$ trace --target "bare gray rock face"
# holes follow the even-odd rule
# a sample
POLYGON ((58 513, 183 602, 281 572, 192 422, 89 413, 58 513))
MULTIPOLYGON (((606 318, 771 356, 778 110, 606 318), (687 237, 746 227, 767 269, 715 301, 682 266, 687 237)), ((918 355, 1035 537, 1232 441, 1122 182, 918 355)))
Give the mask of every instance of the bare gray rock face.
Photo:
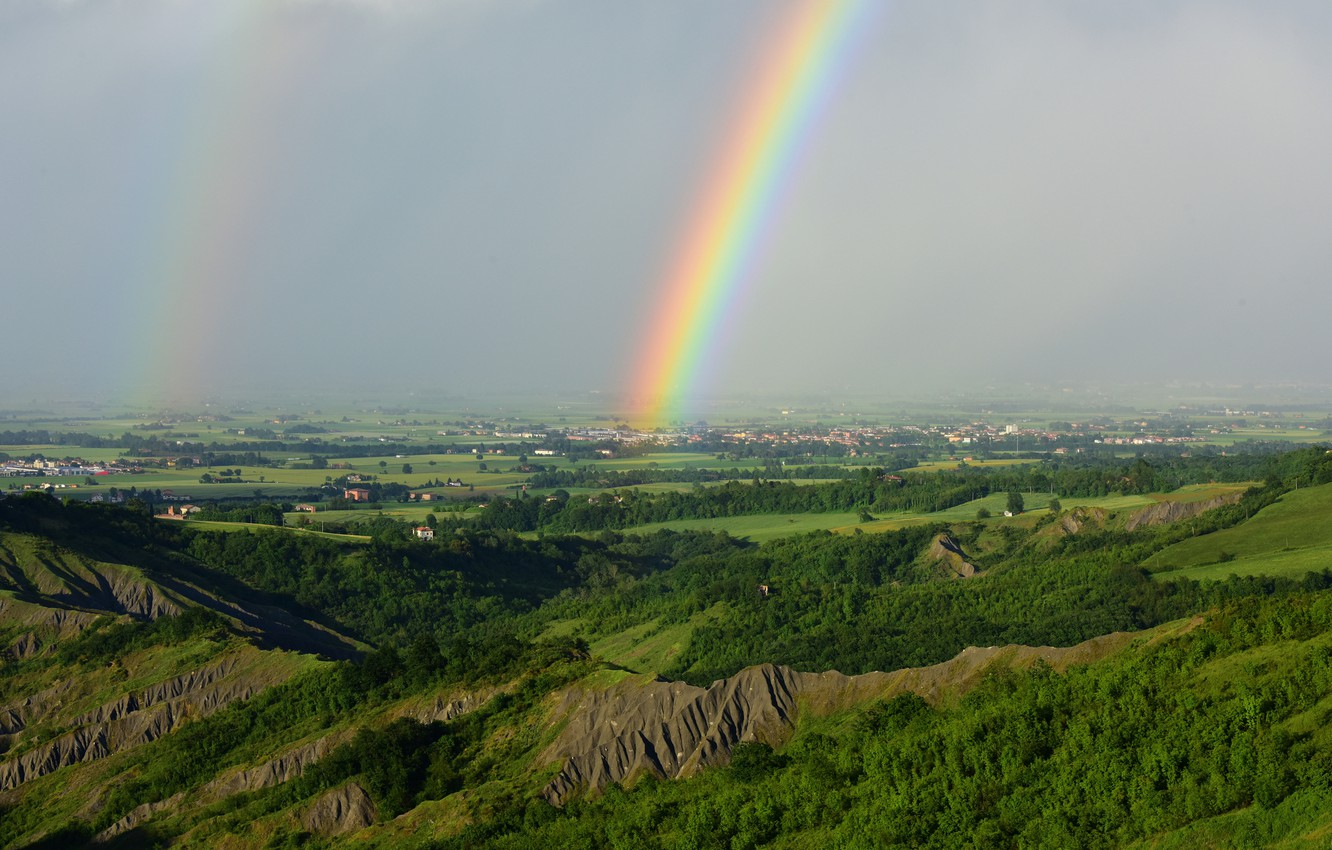
MULTIPOLYGON (((209 715, 235 701, 247 699, 277 681, 269 676, 248 674, 240 670, 240 659, 235 655, 228 655, 207 666, 124 695, 72 720, 70 726, 77 727, 47 743, 0 763, 0 790, 6 790, 69 765, 97 760, 116 752, 156 740, 189 720, 209 715)), ((58 699, 49 693, 45 698, 0 708, 0 718, 6 718, 6 727, 28 723, 33 713, 44 717, 58 699)))
POLYGON ((225 774, 210 782, 203 789, 204 795, 213 798, 223 798, 238 793, 253 791, 279 784, 300 776, 308 766, 318 761, 339 744, 345 736, 330 735, 297 747, 281 754, 257 766, 225 774))
POLYGON ((950 535, 945 533, 937 536, 930 547, 929 556, 950 576, 961 578, 969 578, 974 576, 978 568, 971 562, 959 543, 950 535))
POLYGON ((357 783, 351 782, 320 796, 303 817, 303 823, 309 831, 326 836, 342 834, 367 827, 376 822, 378 816, 374 805, 367 792, 357 783))
POLYGON ((1 651, 0 655, 12 660, 23 660, 37 656, 59 641, 75 636, 98 618, 96 613, 46 605, 20 599, 10 594, 0 594, 0 623, 28 628, 1 651))
POLYGON ((47 541, 32 543, 37 557, 26 557, 6 550, 0 551, 6 585, 42 601, 56 609, 77 609, 126 614, 144 619, 179 614, 184 607, 179 597, 147 579, 136 569, 115 565, 98 565, 85 558, 63 550, 47 541))
POLYGON ((485 690, 473 693, 468 693, 450 698, 440 695, 421 707, 406 712, 401 716, 408 716, 423 724, 435 722, 446 722, 458 716, 474 710, 489 700, 496 691, 492 690, 485 690))
POLYGON ((863 703, 911 692, 936 705, 949 694, 965 691, 994 669, 1025 669, 1042 662, 1060 671, 1072 665, 1098 660, 1126 645, 1134 635, 1114 632, 1068 648, 1013 646, 967 648, 949 661, 927 667, 849 676, 836 672, 804 673, 771 663, 747 668, 704 689, 681 682, 628 680, 608 689, 595 691, 569 690, 554 716, 566 720, 565 728, 541 757, 546 763, 562 763, 562 768, 543 791, 544 798, 558 806, 584 791, 596 792, 613 783, 628 781, 646 773, 664 779, 690 776, 707 767, 729 763, 733 746, 750 741, 780 745, 793 727, 798 709, 825 715, 863 703))
POLYGON ((1139 510, 1130 515, 1125 523, 1125 530, 1132 531, 1140 527, 1160 525, 1187 519, 1213 509, 1239 501, 1242 494, 1233 493, 1201 501, 1191 502, 1165 501, 1139 510))
POLYGON ((109 827, 98 833, 94 838, 95 843, 103 843, 124 833, 145 822, 158 812, 171 810, 185 800, 185 792, 180 792, 163 800, 142 804, 132 809, 129 813, 109 827))
POLYGON ((543 792, 547 800, 560 805, 580 788, 598 789, 645 772, 664 778, 675 778, 694 774, 705 767, 729 762, 731 749, 737 743, 755 741, 778 744, 793 723, 797 695, 822 687, 844 692, 855 678, 836 673, 809 674, 770 664, 746 669, 705 689, 679 682, 628 683, 603 692, 581 694, 582 702, 561 707, 573 712, 563 733, 546 753, 548 760, 565 759, 564 768, 543 792))

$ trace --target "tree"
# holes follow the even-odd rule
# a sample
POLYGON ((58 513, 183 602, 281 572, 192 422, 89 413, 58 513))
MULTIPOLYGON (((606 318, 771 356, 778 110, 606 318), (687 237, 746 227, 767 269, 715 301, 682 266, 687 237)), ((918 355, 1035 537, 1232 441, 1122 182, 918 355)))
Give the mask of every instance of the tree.
POLYGON ((1060 501, 1056 498, 1052 498, 1049 503, 1048 507, 1050 514, 1058 514, 1062 509, 1060 501))
POLYGON ((402 472, 404 475, 411 474, 413 471, 411 464, 405 462, 402 466, 402 472))
POLYGON ((1015 490, 1010 490, 1007 495, 1007 510, 1014 515, 1021 514, 1024 510, 1024 500, 1021 494, 1015 490))

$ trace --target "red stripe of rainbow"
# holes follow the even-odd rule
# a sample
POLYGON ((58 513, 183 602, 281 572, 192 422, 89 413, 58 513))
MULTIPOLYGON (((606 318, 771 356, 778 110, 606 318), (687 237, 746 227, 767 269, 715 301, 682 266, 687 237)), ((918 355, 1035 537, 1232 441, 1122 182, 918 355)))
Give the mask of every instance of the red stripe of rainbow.
POLYGON ((766 50, 754 84, 748 88, 738 119, 710 170, 671 266, 632 380, 631 404, 644 427, 686 414, 685 394, 696 390, 717 344, 717 331, 736 302, 756 258, 761 241, 803 144, 849 53, 848 42, 873 0, 798 0, 779 28, 771 50, 766 50))

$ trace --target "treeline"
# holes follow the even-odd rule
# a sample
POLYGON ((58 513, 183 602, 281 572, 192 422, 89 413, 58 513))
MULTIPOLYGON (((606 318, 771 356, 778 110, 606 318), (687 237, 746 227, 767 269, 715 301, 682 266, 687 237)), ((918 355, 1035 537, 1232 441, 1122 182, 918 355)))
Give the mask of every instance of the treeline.
MULTIPOLYGON (((584 488, 605 489, 618 489, 653 483, 713 483, 726 481, 769 480, 852 479, 859 478, 867 467, 859 468, 812 463, 770 462, 761 468, 732 468, 727 469, 707 468, 663 469, 650 467, 616 470, 589 466, 558 470, 545 470, 532 475, 527 482, 530 487, 540 489, 584 488)), ((878 466, 879 471, 892 470, 892 466, 878 466)), ((905 465, 915 465, 917 459, 911 458, 905 465)))
POLYGON ((119 448, 121 440, 134 436, 127 433, 121 438, 100 437, 96 435, 78 432, 54 431, 43 429, 24 429, 16 431, 10 430, 0 432, 0 445, 49 445, 72 446, 82 448, 119 448))
MULTIPOLYGON (((1091 497, 1168 492, 1186 484, 1296 478, 1315 484, 1330 469, 1325 448, 1315 447, 1278 456, 1250 455, 1177 458, 1153 462, 1140 458, 1132 462, 1091 459, 1053 460, 1039 464, 1007 467, 977 467, 962 465, 958 469, 888 475, 882 468, 862 468, 845 480, 803 486, 785 481, 759 480, 747 484, 736 481, 691 491, 648 494, 629 489, 581 498, 558 493, 544 500, 532 498, 493 499, 485 510, 469 522, 485 529, 519 531, 580 532, 628 528, 651 523, 685 519, 707 519, 768 513, 941 511, 996 492, 1049 492, 1062 497, 1091 497)), ((593 473, 598 479, 579 477, 575 480, 614 480, 608 473, 593 473)), ((559 472, 550 481, 565 480, 559 472)))
POLYGON ((280 526, 284 526, 284 512, 291 510, 291 505, 266 502, 262 502, 229 508, 224 508, 214 505, 204 507, 194 515, 194 519, 212 521, 235 522, 280 526))
MULTIPOLYGON (((720 602, 724 605, 677 656, 673 674, 703 683, 752 663, 774 660, 809 669, 866 670, 935 663, 967 645, 1015 642, 1069 644, 1110 630, 1143 628, 1236 595, 1264 595, 1275 586, 1255 579, 1201 586, 1157 582, 1134 566, 1176 540, 1235 525, 1273 502, 1287 486, 1274 474, 1272 481, 1245 494, 1240 501, 1175 526, 1127 531, 1111 527, 1053 539, 1005 529, 1006 546, 984 558, 991 575, 983 582, 942 583, 922 555, 942 526, 871 535, 810 534, 754 547, 721 535, 693 533, 523 540, 509 533, 464 528, 442 533, 434 545, 408 538, 403 524, 382 518, 372 546, 359 547, 307 536, 198 534, 191 537, 190 554, 258 588, 290 596, 304 606, 329 612, 348 629, 371 642, 406 640, 422 632, 437 637, 479 628, 492 632, 509 622, 514 640, 532 619, 585 618, 604 635, 645 621, 679 622, 720 602), (755 589, 769 584, 773 595, 760 600, 755 589)), ((1327 455, 1309 453, 1284 464, 1293 484, 1332 481, 1327 455)), ((965 546, 981 526, 959 528, 965 546)))
POLYGON ((527 482, 530 487, 541 489, 578 488, 620 488, 652 483, 705 483, 749 478, 755 473, 751 470, 742 470, 734 467, 728 470, 695 468, 684 469, 637 468, 624 470, 604 469, 591 466, 570 469, 541 471, 531 476, 527 482))

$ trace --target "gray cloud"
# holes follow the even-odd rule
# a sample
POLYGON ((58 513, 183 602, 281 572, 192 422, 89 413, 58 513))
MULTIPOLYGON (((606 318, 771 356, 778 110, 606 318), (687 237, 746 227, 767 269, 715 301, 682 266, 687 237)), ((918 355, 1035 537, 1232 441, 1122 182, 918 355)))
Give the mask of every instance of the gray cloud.
MULTIPOLYGON (((43 322, 10 322, 10 347, 42 352, 0 372, 0 392, 32 394, 50 386, 135 392, 390 381, 438 391, 621 388, 712 155, 725 137, 769 20, 790 3, 429 3, 400 1, 18 3, 0 8, 0 263, 7 316, 63 316, 70 330, 55 339, 43 322)), ((716 349, 715 388, 799 390, 847 387, 884 392, 924 385, 1114 377, 1318 379, 1329 348, 1320 324, 1329 311, 1332 203, 1332 15, 1323 3, 1028 3, 895 3, 873 19, 792 175, 747 288, 716 349)))

